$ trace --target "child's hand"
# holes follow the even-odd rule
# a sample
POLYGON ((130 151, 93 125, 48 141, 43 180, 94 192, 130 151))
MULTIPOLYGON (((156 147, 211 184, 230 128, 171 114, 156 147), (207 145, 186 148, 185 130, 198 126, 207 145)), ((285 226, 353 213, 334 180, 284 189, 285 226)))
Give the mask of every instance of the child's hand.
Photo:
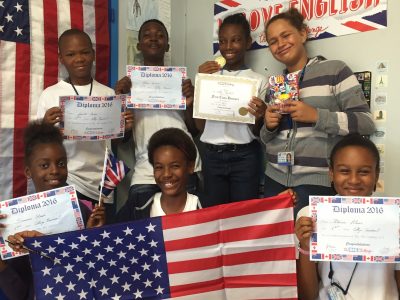
POLYGON ((123 115, 125 122, 125 133, 127 133, 131 131, 133 127, 134 121, 134 116, 132 111, 128 109, 123 113, 123 115))
POLYGON ((290 113, 291 117, 294 121, 308 123, 316 123, 318 120, 318 112, 316 108, 307 104, 302 101, 291 101, 291 103, 288 107, 284 107, 283 110, 285 112, 290 113))
POLYGON ((300 245, 302 249, 307 251, 309 250, 309 246, 311 234, 313 230, 313 225, 314 225, 312 220, 311 217, 307 217, 303 216, 298 219, 295 224, 295 232, 297 237, 300 242, 300 245))
POLYGON ((204 73, 211 74, 219 71, 220 70, 220 66, 217 62, 213 61, 208 61, 199 66, 198 71, 200 73, 204 73))
POLYGON ((282 115, 278 112, 279 108, 278 105, 268 105, 266 109, 264 121, 267 128, 268 129, 272 131, 273 130, 278 127, 279 124, 282 117, 282 115))
POLYGON ((287 194, 285 193, 289 194, 293 202, 293 206, 296 206, 297 202, 297 194, 290 188, 286 190, 278 194, 278 195, 287 194))
POLYGON ((53 107, 49 109, 48 109, 45 114, 43 118, 43 122, 49 124, 53 125, 61 121, 62 119, 62 112, 60 108, 58 107, 53 107))
POLYGON ((248 110, 251 114, 255 116, 256 119, 260 119, 260 118, 264 117, 267 105, 259 98, 257 97, 252 97, 248 105, 248 110))
POLYGON ((9 235, 8 237, 9 245, 14 251, 18 252, 27 253, 27 251, 22 248, 24 242, 24 238, 30 237, 34 237, 43 236, 43 234, 35 230, 27 230, 15 234, 13 235, 9 235))
POLYGON ((92 212, 86 225, 86 228, 100 227, 104 225, 106 217, 105 208, 102 204, 101 206, 96 205, 92 212))
MULTIPOLYGON (((3 219, 4 219, 8 216, 5 214, 0 214, 0 220, 3 219)), ((0 232, 1 230, 1 229, 6 227, 5 224, 4 224, 0 222, 0 232)))
POLYGON ((190 79, 185 79, 182 83, 182 95, 186 97, 186 105, 187 107, 191 107, 193 103, 194 91, 194 87, 192 84, 190 79))
POLYGON ((115 92, 117 95, 122 94, 127 94, 129 93, 132 86, 132 83, 129 77, 125 76, 117 82, 115 88, 114 87, 115 92))

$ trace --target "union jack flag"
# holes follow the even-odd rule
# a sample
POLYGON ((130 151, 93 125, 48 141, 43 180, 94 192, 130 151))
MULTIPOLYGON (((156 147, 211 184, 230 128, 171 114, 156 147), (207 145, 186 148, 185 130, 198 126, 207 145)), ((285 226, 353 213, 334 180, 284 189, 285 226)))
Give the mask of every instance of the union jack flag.
POLYGON ((130 170, 125 164, 124 162, 118 159, 111 153, 111 152, 107 151, 105 162, 105 168, 104 172, 103 181, 101 185, 101 193, 106 197, 111 194, 111 193, 122 180, 125 176, 130 170))

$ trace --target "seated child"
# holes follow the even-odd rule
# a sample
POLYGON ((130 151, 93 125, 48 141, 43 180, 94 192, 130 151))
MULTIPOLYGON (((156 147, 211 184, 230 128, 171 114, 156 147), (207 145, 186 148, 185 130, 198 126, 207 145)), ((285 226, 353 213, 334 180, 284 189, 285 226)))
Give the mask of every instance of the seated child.
MULTIPOLYGON (((40 192, 65 186, 68 174, 66 150, 63 145, 63 138, 58 128, 46 123, 33 122, 28 125, 25 131, 24 139, 25 147, 25 173, 27 177, 32 179, 36 192, 40 192)), ((33 279, 28 257, 24 256, 5 261, 0 260, 0 288, 10 300, 17 299, 33 299, 33 279)), ((82 216, 87 228, 102 226, 105 222, 105 211, 104 207, 95 207, 92 213, 85 205, 80 203, 82 216)), ((25 237, 30 237, 42 235, 39 231, 24 231, 10 236, 9 235, 8 240, 15 245, 9 245, 16 251, 20 251, 25 237)), ((0 214, 0 220, 6 218, 6 215, 0 214)), ((5 225, 0 223, 0 231, 5 225)))
MULTIPOLYGON (((310 238, 314 224, 312 220, 308 215, 308 206, 299 211, 295 227, 296 235, 300 242, 299 246, 300 256, 297 263, 299 298, 304 299, 361 299, 365 300, 388 299, 399 299, 400 273, 400 264, 384 263, 319 262, 310 261, 309 252, 310 238), (334 296, 329 289, 336 289, 336 293, 339 293, 339 298, 334 296)), ((379 153, 374 143, 358 134, 352 134, 344 138, 336 144, 331 153, 329 174, 334 187, 339 196, 372 196, 379 176, 379 168, 380 162, 379 153)))
POLYGON ((158 131, 151 136, 148 145, 148 153, 149 161, 153 168, 154 179, 161 191, 152 196, 143 206, 138 206, 137 197, 131 197, 120 210, 117 216, 117 222, 134 220, 195 210, 202 207, 198 197, 188 193, 186 187, 189 176, 193 174, 197 153, 196 148, 192 140, 184 131, 177 128, 166 128, 158 131))

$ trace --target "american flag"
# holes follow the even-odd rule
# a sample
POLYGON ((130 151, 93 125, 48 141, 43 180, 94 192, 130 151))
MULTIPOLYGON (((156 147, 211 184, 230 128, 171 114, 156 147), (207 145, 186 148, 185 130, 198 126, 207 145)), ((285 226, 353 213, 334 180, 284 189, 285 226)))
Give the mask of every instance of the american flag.
POLYGON ((109 46, 108 11, 108 0, 46 0, 42 1, 34 0, 5 0, 0 2, 0 171, 0 200, 18 197, 27 194, 27 184, 24 174, 22 133, 28 122, 36 117, 37 101, 43 89, 66 77, 65 71, 59 67, 57 41, 59 35, 68 28, 81 28, 90 35, 96 51, 96 79, 104 84, 108 84, 109 46))
POLYGON ((272 198, 251 200, 223 205, 175 215, 170 215, 97 228, 35 238, 26 240, 26 246, 36 251, 41 251, 53 258, 54 262, 38 255, 30 253, 37 299, 200 299, 297 299, 294 231, 292 200, 286 194, 272 198))
POLYGON ((101 189, 101 193, 105 196, 111 195, 111 193, 122 180, 125 176, 130 170, 126 164, 122 161, 115 157, 112 153, 107 150, 106 158, 104 175, 101 189))

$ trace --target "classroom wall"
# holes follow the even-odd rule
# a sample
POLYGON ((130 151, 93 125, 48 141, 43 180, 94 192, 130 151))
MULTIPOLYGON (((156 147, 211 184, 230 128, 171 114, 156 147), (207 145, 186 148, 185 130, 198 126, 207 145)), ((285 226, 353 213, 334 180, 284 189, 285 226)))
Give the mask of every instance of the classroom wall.
MULTIPOLYGON (((400 196, 400 186, 396 171, 400 169, 400 162, 398 158, 400 146, 400 139, 397 134, 399 125, 400 105, 398 98, 397 80, 398 76, 397 72, 400 68, 400 60, 397 55, 400 44, 400 1, 393 0, 388 2, 388 28, 381 30, 309 42, 307 46, 310 57, 319 54, 331 59, 337 59, 345 61, 353 71, 372 71, 372 100, 376 93, 375 82, 377 78, 376 65, 377 61, 388 61, 388 71, 387 104, 384 108, 387 112, 387 121, 379 126, 386 128, 386 138, 377 142, 385 144, 385 152, 382 157, 384 162, 384 172, 385 196, 400 196)), ((194 79, 198 66, 205 61, 213 59, 212 49, 213 5, 216 1, 210 0, 171 0, 171 29, 172 65, 187 65, 189 77, 194 79)), ((267 75, 280 73, 283 66, 274 60, 267 49, 248 51, 246 63, 259 73, 267 75)), ((119 51, 124 53, 123 45, 119 51)), ((123 4, 124 0, 120 4, 120 11, 123 4)), ((125 72, 120 69, 121 75, 125 72)), ((120 46, 123 42, 121 36, 120 46)))

